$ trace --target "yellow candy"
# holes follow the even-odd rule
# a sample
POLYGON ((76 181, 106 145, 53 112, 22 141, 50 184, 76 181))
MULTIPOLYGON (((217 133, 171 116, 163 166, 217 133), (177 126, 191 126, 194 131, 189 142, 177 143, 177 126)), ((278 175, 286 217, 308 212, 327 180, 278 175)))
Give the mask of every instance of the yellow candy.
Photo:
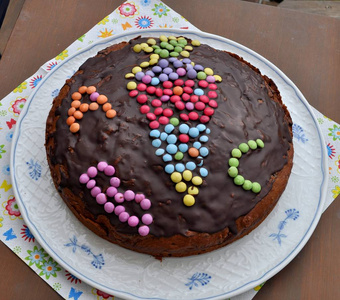
POLYGON ((156 40, 151 38, 147 40, 147 44, 151 45, 155 45, 156 44, 156 40))
POLYGON ((155 50, 151 47, 148 47, 142 50, 146 51, 144 52, 150 53, 154 51, 155 50))
POLYGON ((135 77, 133 73, 127 73, 125 76, 126 79, 130 79, 135 77))
POLYGON ((214 73, 212 69, 210 68, 205 68, 204 71, 206 74, 212 76, 214 73))
POLYGON ((194 176, 192 179, 192 183, 195 185, 201 185, 203 182, 202 178, 199 176, 194 176))
POLYGON ((217 82, 221 82, 222 81, 222 77, 218 75, 213 75, 215 78, 216 83, 217 82))
POLYGON ((179 183, 182 179, 182 175, 178 172, 173 172, 171 175, 171 180, 175 183, 179 183))
POLYGON ((159 59, 159 55, 154 53, 155 54, 151 54, 150 57, 150 59, 157 59, 158 60, 159 59))
POLYGON ((133 90, 137 88, 137 86, 136 82, 132 81, 131 81, 127 83, 127 89, 129 90, 133 90))
POLYGON ((189 206, 191 206, 195 204, 195 198, 191 195, 188 194, 184 196, 183 201, 184 205, 189 206))
POLYGON ((140 65, 140 67, 145 68, 149 66, 149 62, 142 62, 140 65))
POLYGON ((142 50, 144 50, 150 46, 146 43, 141 43, 140 45, 142 50))
POLYGON ((188 45, 183 48, 188 51, 193 51, 193 47, 189 45, 188 45))
POLYGON ((202 44, 197 40, 192 40, 191 44, 194 46, 199 46, 202 44))
POLYGON ((189 170, 185 170, 183 173, 183 179, 187 181, 190 181, 192 178, 192 172, 189 170))
POLYGON ((137 66, 132 69, 132 73, 136 74, 137 73, 142 71, 142 68, 137 66))
POLYGON ((176 37, 174 36, 170 36, 169 35, 168 40, 176 40, 176 37))
POLYGON ((158 59, 153 58, 153 60, 152 58, 149 62, 149 65, 154 65, 158 63, 158 59))
POLYGON ((168 38, 164 35, 162 35, 158 38, 163 42, 167 42, 168 40, 168 38))
POLYGON ((182 193, 186 191, 187 187, 187 186, 184 182, 180 182, 176 184, 175 188, 177 192, 182 193))
POLYGON ((134 52, 138 53, 141 52, 142 48, 140 44, 136 44, 133 48, 134 52))
POLYGON ((188 189, 188 194, 193 195, 198 195, 199 191, 199 190, 198 188, 194 186, 190 186, 188 189))
POLYGON ((195 63, 193 62, 189 63, 193 66, 195 66, 195 63))
POLYGON ((189 52, 184 50, 185 51, 181 51, 180 53, 183 57, 187 57, 186 58, 190 56, 190 53, 189 52))

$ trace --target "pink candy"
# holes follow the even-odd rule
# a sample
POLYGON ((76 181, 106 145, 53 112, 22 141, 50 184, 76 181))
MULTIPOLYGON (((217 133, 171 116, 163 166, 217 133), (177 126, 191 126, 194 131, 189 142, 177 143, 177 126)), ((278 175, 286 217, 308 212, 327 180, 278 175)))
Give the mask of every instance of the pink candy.
POLYGON ((118 217, 121 222, 126 222, 129 218, 130 217, 128 213, 124 211, 125 212, 121 212, 118 217))
POLYGON ((109 187, 106 191, 106 193, 108 197, 114 197, 117 193, 117 189, 114 187, 113 186, 109 187))
POLYGON ((114 212, 117 216, 121 214, 121 213, 125 211, 125 207, 121 205, 119 205, 115 207, 114 212))
POLYGON ((99 93, 97 92, 93 92, 92 94, 91 92, 90 99, 92 101, 96 101, 99 95, 99 93))
POLYGON ((137 194, 136 193, 135 198, 136 203, 140 203, 144 198, 145 200, 145 198, 144 194, 137 194))
POLYGON ((102 172, 104 171, 104 170, 108 165, 106 162, 102 161, 103 162, 99 162, 97 165, 97 169, 102 172))
POLYGON ((146 225, 150 225, 153 221, 153 217, 149 214, 144 214, 142 217, 142 222, 146 225))
POLYGON ((110 180, 110 185, 117 188, 120 186, 120 179, 117 177, 112 177, 110 180))
POLYGON ((140 203, 141 208, 144 210, 148 210, 151 206, 151 202, 150 200, 145 198, 146 199, 143 199, 140 203))
POLYGON ((126 201, 130 201, 134 200, 135 196, 135 193, 131 190, 126 190, 124 193, 124 197, 126 201))
POLYGON ((79 178, 79 182, 83 184, 87 183, 90 179, 88 175, 89 174, 84 174, 86 173, 82 174, 79 178))
POLYGON ((134 216, 130 216, 128 219, 128 222, 129 226, 134 227, 136 227, 138 225, 139 221, 138 217, 134 216))
POLYGON ((107 166, 106 166, 104 170, 104 174, 108 176, 111 176, 115 174, 115 168, 113 166, 109 165, 107 166))
POLYGON ((111 213, 113 212, 115 207, 113 203, 109 202, 106 202, 104 205, 104 209, 107 213, 111 213))
POLYGON ((87 171, 87 175, 91 178, 95 177, 98 173, 97 168, 92 166, 93 167, 89 167, 87 171))
POLYGON ((96 181, 93 179, 89 180, 86 185, 86 186, 88 189, 92 189, 96 184, 96 181))
POLYGON ((92 197, 96 197, 100 192, 101 194, 101 189, 97 186, 96 186, 92 188, 91 191, 91 195, 92 197))
POLYGON ((141 225, 138 229, 138 231, 141 236, 145 236, 149 234, 149 230, 150 231, 148 226, 143 225, 142 227, 141 225))
POLYGON ((121 193, 116 193, 114 197, 115 201, 118 203, 123 203, 124 201, 124 195, 121 193))
POLYGON ((98 204, 105 204, 107 201, 106 195, 104 193, 100 193, 96 196, 96 200, 98 204))

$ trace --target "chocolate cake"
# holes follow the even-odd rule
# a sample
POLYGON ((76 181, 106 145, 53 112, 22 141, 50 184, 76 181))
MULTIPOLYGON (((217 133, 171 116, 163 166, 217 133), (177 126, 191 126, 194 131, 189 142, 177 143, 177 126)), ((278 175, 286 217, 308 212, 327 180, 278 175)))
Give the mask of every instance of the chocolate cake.
POLYGON ((137 38, 108 47, 86 61, 72 77, 68 79, 53 102, 46 124, 46 151, 53 181, 61 197, 79 220, 96 234, 109 241, 131 250, 152 255, 156 257, 185 256, 203 253, 222 247, 246 235, 262 222, 274 207, 286 187, 292 166, 293 156, 292 133, 292 121, 274 82, 249 63, 235 54, 217 50, 196 40, 190 40, 183 37, 162 36, 158 38, 137 38))

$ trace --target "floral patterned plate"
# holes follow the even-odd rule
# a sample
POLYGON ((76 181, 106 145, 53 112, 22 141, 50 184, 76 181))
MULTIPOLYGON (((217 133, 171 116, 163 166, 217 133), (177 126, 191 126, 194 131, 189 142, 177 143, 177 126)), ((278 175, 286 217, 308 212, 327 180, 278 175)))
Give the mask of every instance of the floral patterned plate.
POLYGON ((293 119, 295 156, 293 169, 287 188, 276 207, 264 222, 255 230, 240 240, 224 248, 202 255, 183 258, 167 258, 160 261, 152 257, 127 250, 112 244, 95 235, 82 225, 68 209, 55 190, 47 164, 44 146, 45 121, 53 99, 58 90, 86 59, 93 56, 100 50, 111 44, 129 40, 142 33, 130 32, 115 36, 91 45, 65 60, 62 64, 58 65, 44 78, 26 104, 18 122, 13 142, 11 157, 12 182, 22 216, 39 243, 63 267, 88 284, 110 294, 128 299, 224 299, 244 292, 262 283, 278 272, 292 260, 306 243, 316 226, 322 212, 327 184, 327 161, 324 141, 309 105, 295 85, 277 68, 258 54, 232 41, 206 33, 166 29, 167 30, 147 30, 143 32, 144 36, 175 35, 183 35, 192 39, 197 39, 214 47, 236 53, 257 67, 276 82, 293 119))

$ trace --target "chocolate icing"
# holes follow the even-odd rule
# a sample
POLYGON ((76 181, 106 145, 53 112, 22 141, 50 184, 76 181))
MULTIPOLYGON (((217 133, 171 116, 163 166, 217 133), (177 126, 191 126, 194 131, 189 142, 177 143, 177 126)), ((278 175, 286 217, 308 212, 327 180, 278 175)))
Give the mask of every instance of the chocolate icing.
MULTIPOLYGON (((47 149, 52 165, 59 164, 65 166, 58 189, 62 194, 65 187, 69 188, 75 195, 79 195, 89 211, 96 218, 100 215, 106 215, 120 233, 137 233, 137 229, 120 222, 115 214, 106 214, 102 205, 98 205, 84 185, 79 183, 79 177, 91 165, 95 166, 99 161, 105 161, 115 167, 122 182, 120 192, 128 189, 145 194, 152 202, 152 208, 147 212, 153 215, 154 221, 150 226, 150 234, 157 237, 168 237, 178 234, 185 235, 190 231, 209 233, 219 232, 227 227, 236 235, 235 220, 249 212, 270 191, 275 175, 287 162, 287 152, 290 148, 291 136, 289 129, 290 122, 279 104, 270 98, 271 91, 261 74, 241 59, 236 59, 234 55, 213 49, 205 44, 195 48, 189 58, 196 63, 211 68, 224 79, 218 85, 218 107, 207 126, 211 131, 207 145, 211 153, 204 159, 204 165, 209 171, 209 175, 205 178, 197 196, 195 205, 191 207, 184 206, 182 200, 184 194, 177 193, 168 173, 163 170, 165 163, 154 153, 156 149, 151 144, 150 131, 146 117, 140 113, 136 99, 129 97, 126 85, 128 80, 123 77, 135 66, 146 60, 149 55, 134 52, 132 48, 134 44, 147 40, 139 38, 128 42, 124 48, 111 52, 103 50, 98 55, 86 61, 67 84, 70 90, 55 113, 58 118, 56 131, 46 136, 54 137, 55 149, 47 149), (87 86, 95 85, 99 93, 107 96, 118 115, 113 119, 108 119, 102 110, 86 112, 80 122, 80 131, 75 134, 71 133, 66 123, 67 113, 71 103, 71 94, 83 85, 87 86), (261 183, 262 191, 258 194, 244 190, 234 184, 232 179, 227 174, 230 151, 241 143, 258 138, 262 139, 266 146, 262 149, 257 149, 244 154, 240 160, 239 172, 246 178, 261 183)), ((126 203, 128 213, 140 216, 145 212, 135 202, 126 203)), ((108 188, 108 177, 99 175, 96 179, 99 186, 108 188)), ((167 106, 173 108, 177 117, 179 113, 169 100, 167 106)), ((188 126, 196 126, 199 121, 187 121, 188 126)), ((88 95, 84 95, 82 102, 90 103, 88 95)), ((189 158, 185 154, 183 163, 189 158)), ((178 135, 178 126, 174 134, 178 135)), ((155 96, 148 96, 151 101, 155 96)))

